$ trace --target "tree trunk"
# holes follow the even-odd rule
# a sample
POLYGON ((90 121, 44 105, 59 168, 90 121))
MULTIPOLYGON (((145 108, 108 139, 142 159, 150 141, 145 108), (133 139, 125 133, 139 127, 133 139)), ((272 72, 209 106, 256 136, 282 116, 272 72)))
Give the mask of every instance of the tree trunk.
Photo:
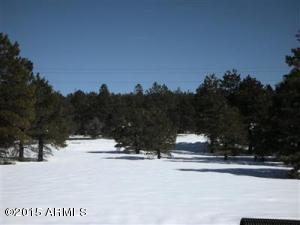
POLYGON ((38 145, 38 150, 39 148, 38 155, 38 161, 43 161, 43 148, 44 142, 42 138, 39 138, 38 145))
POLYGON ((211 142, 209 147, 210 153, 214 153, 215 143, 215 138, 210 138, 211 142))
POLYGON ((251 142, 251 140, 248 146, 248 153, 251 154, 253 153, 253 146, 251 142))
POLYGON ((250 127, 248 130, 249 139, 248 150, 249 155, 250 154, 253 154, 253 150, 252 137, 252 132, 250 127))
POLYGON ((139 149, 135 149, 135 153, 138 154, 140 154, 140 150, 139 149))
POLYGON ((24 146, 22 141, 20 141, 19 148, 19 161, 24 161, 24 146))
POLYGON ((157 150, 157 158, 160 159, 161 158, 161 154, 160 150, 157 150))
POLYGON ((226 152, 224 155, 224 160, 227 160, 228 158, 228 156, 226 152))

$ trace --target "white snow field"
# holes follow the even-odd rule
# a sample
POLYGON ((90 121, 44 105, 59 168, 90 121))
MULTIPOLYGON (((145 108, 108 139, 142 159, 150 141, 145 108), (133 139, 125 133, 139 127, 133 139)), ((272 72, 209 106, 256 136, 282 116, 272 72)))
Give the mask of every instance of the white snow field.
POLYGON ((49 156, 47 162, 26 162, 10 165, 0 166, 0 190, 1 196, 0 200, 1 214, 0 224, 233 224, 238 225, 242 217, 300 219, 299 204, 299 190, 300 180, 283 179, 288 168, 273 162, 263 163, 254 163, 252 159, 242 157, 224 162, 222 157, 209 156, 205 151, 206 146, 204 137, 193 135, 180 135, 177 139, 176 150, 173 151, 173 158, 154 159, 150 160, 142 155, 124 154, 116 151, 114 141, 109 139, 87 140, 72 140, 67 142, 68 146, 58 151, 54 150, 53 156, 49 156), (5 216, 5 208, 40 208, 42 216, 5 216), (54 216, 50 213, 46 215, 46 209, 63 208, 75 208, 75 216, 54 216), (86 208, 86 216, 79 216, 80 208, 86 208))

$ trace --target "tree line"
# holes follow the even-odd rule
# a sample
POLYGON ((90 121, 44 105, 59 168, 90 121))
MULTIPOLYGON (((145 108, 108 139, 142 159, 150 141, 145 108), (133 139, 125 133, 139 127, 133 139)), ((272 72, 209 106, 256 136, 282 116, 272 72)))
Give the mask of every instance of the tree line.
POLYGON ((141 84, 137 84, 131 93, 121 94, 110 93, 108 86, 103 83, 97 92, 84 92, 79 90, 65 96, 54 90, 47 80, 39 75, 32 72, 33 65, 29 60, 19 56, 19 47, 17 43, 12 43, 5 34, 0 35, 0 69, 1 81, 0 97, 0 143, 2 150, 17 145, 19 149, 19 160, 24 159, 23 153, 24 146, 36 142, 39 150, 39 160, 43 160, 43 150, 46 143, 61 147, 70 134, 90 135, 95 138, 100 136, 114 138, 118 146, 138 154, 141 150, 155 152, 160 159, 162 153, 167 153, 174 147, 177 133, 194 133, 206 135, 209 139, 209 149, 211 153, 224 155, 225 160, 231 155, 244 154, 254 155, 256 160, 264 160, 265 155, 275 155, 294 168, 290 175, 295 176, 300 167, 300 48, 292 49, 292 55, 286 57, 286 62, 291 68, 289 74, 284 75, 282 81, 274 87, 263 84, 254 77, 249 75, 243 78, 236 70, 226 71, 220 79, 214 74, 207 75, 195 92, 186 92, 179 89, 172 91, 166 85, 155 82, 149 89, 144 90, 141 84))

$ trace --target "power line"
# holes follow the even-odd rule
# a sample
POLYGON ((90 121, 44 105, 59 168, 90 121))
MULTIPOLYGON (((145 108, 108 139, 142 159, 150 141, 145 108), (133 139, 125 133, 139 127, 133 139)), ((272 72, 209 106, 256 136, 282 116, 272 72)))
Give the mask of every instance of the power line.
MULTIPOLYGON (((167 67, 145 68, 53 68, 55 67, 49 68, 38 67, 34 69, 42 72, 142 72, 171 71, 190 72, 209 71, 224 72, 229 70, 227 69, 220 68, 226 66, 214 66, 212 67, 167 67)), ((287 70, 287 68, 277 67, 239 67, 237 68, 230 68, 232 69, 236 69, 239 71, 263 72, 267 72, 272 71, 276 72, 285 71, 287 70)))

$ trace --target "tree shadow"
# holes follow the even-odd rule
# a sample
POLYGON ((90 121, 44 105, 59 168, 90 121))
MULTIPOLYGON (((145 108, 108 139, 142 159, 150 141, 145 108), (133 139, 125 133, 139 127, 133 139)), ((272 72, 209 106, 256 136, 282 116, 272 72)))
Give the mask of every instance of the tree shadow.
POLYGON ((261 178, 281 179, 287 179, 288 175, 288 170, 284 169, 266 168, 252 168, 254 169, 248 168, 224 168, 222 169, 178 169, 176 170, 187 172, 193 172, 212 173, 225 173, 240 176, 249 176, 261 178))
POLYGON ((144 157, 134 156, 122 156, 118 157, 108 157, 104 159, 114 159, 129 160, 145 160, 145 158, 144 157))
POLYGON ((113 151, 87 151, 87 153, 98 154, 122 154, 123 153, 124 154, 126 152, 111 150, 113 151))
MULTIPOLYGON (((20 161, 19 158, 20 157, 7 157, 2 159, 9 161, 10 162, 38 162, 37 158, 29 157, 24 157, 24 159, 20 161)), ((43 160, 46 161, 48 160, 43 160)))
MULTIPOLYGON (((16 145, 13 147, 5 151, 3 155, 1 155, 0 160, 5 161, 5 163, 10 164, 14 164, 17 162, 39 162, 38 159, 38 154, 39 150, 37 145, 35 144, 31 145, 25 145, 24 148, 24 156, 22 160, 19 160, 19 149, 18 145, 16 145)), ((52 148, 46 145, 45 145, 43 149, 43 153, 44 159, 43 161, 48 161, 47 158, 50 158, 48 157, 53 156, 53 153, 52 148)))
POLYGON ((182 142, 178 142, 180 143, 176 143, 175 150, 171 151, 174 153, 183 154, 208 154, 208 142, 198 142, 192 143, 182 142))
POLYGON ((201 163, 209 163, 226 164, 247 165, 269 166, 271 166, 284 167, 284 163, 277 161, 273 158, 266 159, 265 161, 254 161, 254 157, 240 156, 231 156, 226 160, 225 161, 223 156, 207 156, 189 157, 191 158, 183 157, 178 157, 174 156, 171 160, 167 160, 170 162, 180 162, 201 163))
POLYGON ((85 136, 86 137, 69 137, 67 140, 71 141, 76 140, 95 140, 98 138, 94 138, 85 136))

